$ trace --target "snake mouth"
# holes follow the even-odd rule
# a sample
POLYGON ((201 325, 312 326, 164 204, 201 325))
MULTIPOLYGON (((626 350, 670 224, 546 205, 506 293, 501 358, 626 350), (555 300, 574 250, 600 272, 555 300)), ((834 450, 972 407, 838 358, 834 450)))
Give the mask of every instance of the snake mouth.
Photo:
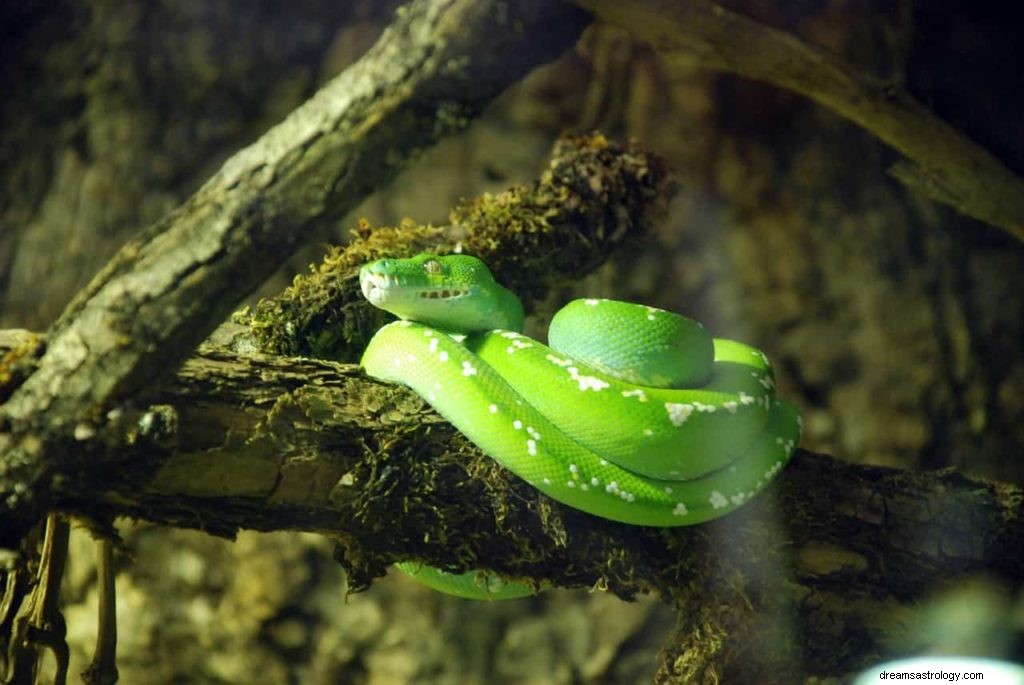
POLYGON ((361 274, 360 283, 360 287, 364 296, 369 302, 375 306, 379 306, 385 302, 388 290, 393 284, 390 278, 384 274, 374 273, 365 271, 361 274))
MULTIPOLYGON (((401 297, 401 288, 403 284, 400 280, 385 274, 372 272, 367 270, 360 275, 360 288, 365 298, 375 306, 381 307, 397 297, 401 297)), ((407 292, 406 298, 410 296, 430 300, 451 300, 460 298, 470 294, 470 288, 448 287, 442 288, 429 288, 407 292)))

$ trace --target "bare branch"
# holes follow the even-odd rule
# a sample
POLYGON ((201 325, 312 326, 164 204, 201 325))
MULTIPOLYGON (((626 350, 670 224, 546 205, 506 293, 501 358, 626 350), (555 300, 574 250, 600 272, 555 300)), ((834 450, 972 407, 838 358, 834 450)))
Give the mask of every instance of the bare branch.
POLYGON ((792 35, 757 22, 706 0, 573 0, 577 4, 594 12, 599 18, 624 27, 638 38, 646 41, 669 60, 731 72, 769 83, 808 97, 857 124, 903 154, 912 162, 895 168, 893 174, 912 189, 962 213, 1001 228, 1024 240, 1024 182, 999 160, 927 110, 897 85, 859 72, 824 50, 807 44, 792 35))

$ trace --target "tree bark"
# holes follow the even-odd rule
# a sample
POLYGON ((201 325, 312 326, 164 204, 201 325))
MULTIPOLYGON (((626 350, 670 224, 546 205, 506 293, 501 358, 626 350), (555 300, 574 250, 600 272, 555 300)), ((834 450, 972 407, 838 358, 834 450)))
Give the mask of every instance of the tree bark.
POLYGON ((255 143, 237 153, 183 205, 128 243, 75 299, 48 333, 46 352, 38 367, 6 402, 0 416, 1 514, 13 522, 2 531, 0 543, 13 547, 46 506, 60 462, 72 462, 68 470, 86 474, 90 469, 89 440, 109 418, 109 411, 184 358, 246 295, 314 234, 315 228, 340 216, 389 179, 417 152, 466 125, 493 97, 536 65, 547 61, 572 45, 586 21, 583 12, 561 3, 526 0, 513 4, 483 0, 425 0, 409 4, 368 53, 255 143))
MULTIPOLYGON (((865 650, 838 665, 853 669, 900 631, 884 627, 879 617, 900 615, 939 586, 983 573, 1015 585, 1024 580, 1024 488, 972 480, 950 470, 922 473, 850 464, 801 449, 773 485, 753 502, 729 517, 701 526, 671 529, 633 527, 589 516, 546 498, 479 452, 410 390, 369 379, 356 366, 323 360, 235 354, 240 328, 227 325, 172 377, 140 394, 133 410, 118 417, 127 466, 89 489, 62 495, 54 504, 69 513, 99 520, 121 515, 232 538, 239 529, 315 531, 333 537, 352 589, 364 589, 394 561, 412 559, 458 571, 478 567, 555 586, 603 588, 624 598, 656 592, 679 609, 680 624, 663 652, 661 682, 691 682, 713 674, 771 672, 782 678, 838 667, 835 658, 849 636, 845 630, 820 632, 816 627, 868 625, 865 650), (730 663, 755 640, 766 640, 764 620, 794 606, 797 620, 783 628, 790 636, 805 635, 800 665, 792 653, 764 650, 761 660, 730 663)), ((0 349, 15 347, 27 333, 0 332, 0 349)))

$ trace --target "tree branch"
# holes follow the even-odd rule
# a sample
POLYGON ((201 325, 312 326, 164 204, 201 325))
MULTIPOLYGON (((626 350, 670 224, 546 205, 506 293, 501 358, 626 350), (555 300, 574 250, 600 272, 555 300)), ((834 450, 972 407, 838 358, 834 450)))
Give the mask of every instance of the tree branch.
POLYGON ((366 55, 251 146, 237 153, 183 205, 125 246, 74 300, 48 334, 46 353, 35 371, 3 405, 0 422, 0 514, 10 521, 0 534, 0 545, 14 546, 45 508, 58 470, 87 474, 94 457, 87 443, 110 418, 109 413, 167 369, 176 367, 241 300, 323 225, 339 217, 394 175, 411 157, 443 136, 462 129, 493 97, 532 68, 571 46, 585 23, 585 15, 571 6, 539 0, 418 0, 407 5, 366 55), (57 468, 60 461, 76 463, 76 468, 57 468))
POLYGON ((706 0, 574 0, 575 4, 594 12, 598 18, 621 26, 672 61, 726 71, 771 84, 804 95, 852 121, 906 156, 911 161, 895 166, 892 174, 913 190, 962 213, 1001 228, 1020 239, 1024 239, 1024 182, 999 160, 927 110, 897 85, 859 72, 824 50, 807 44, 792 35, 757 22, 706 0))
MULTIPOLYGON (((128 516, 230 537, 239 529, 314 531, 334 536, 352 588, 364 588, 393 561, 411 558, 454 570, 481 567, 562 587, 603 587, 623 597, 655 591, 681 608, 678 632, 668 643, 661 682, 686 682, 764 639, 764 616, 797 614, 787 631, 804 634, 800 667, 783 653, 770 664, 745 664, 783 674, 816 667, 835 673, 837 654, 846 654, 848 669, 887 651, 891 636, 878 616, 903 614, 937 587, 981 572, 1019 585, 1024 575, 1023 488, 977 481, 948 470, 924 473, 849 464, 801 450, 772 486, 742 510, 707 525, 676 529, 639 528, 598 519, 551 501, 484 456, 409 390, 367 379, 355 365, 313 359, 238 355, 229 351, 243 330, 228 325, 172 378, 149 389, 119 421, 132 468, 113 471, 103 485, 73 494, 63 491, 57 504, 69 512, 90 517, 128 516), (817 631, 817 625, 860 626, 865 645, 853 655, 844 650, 848 630, 817 631)), ((2 331, 0 345, 14 346, 17 337, 2 331)))

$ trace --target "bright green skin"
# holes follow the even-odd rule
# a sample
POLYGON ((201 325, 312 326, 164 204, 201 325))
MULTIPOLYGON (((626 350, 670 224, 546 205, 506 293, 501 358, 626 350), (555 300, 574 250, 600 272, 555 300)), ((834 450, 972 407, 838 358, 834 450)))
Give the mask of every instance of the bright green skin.
POLYGON ((478 570, 473 570, 462 573, 451 573, 426 565, 413 562, 401 562, 394 566, 427 587, 452 595, 467 599, 481 600, 516 599, 536 594, 541 589, 522 582, 505 580, 496 575, 478 570))
POLYGON ((725 515, 749 500, 781 470, 799 443, 801 421, 795 407, 775 398, 772 366, 761 352, 740 342, 710 338, 699 323, 660 309, 606 300, 577 300, 564 307, 554 318, 548 337, 559 352, 521 334, 522 308, 513 294, 496 283, 484 264, 474 257, 421 255, 407 260, 381 260, 364 266, 360 275, 362 290, 371 302, 403 319, 380 329, 367 347, 361 362, 369 375, 410 386, 484 452, 541 491, 564 504, 604 518, 639 525, 667 527, 695 524, 725 515), (625 381, 608 374, 626 363, 625 381), (689 387, 650 387, 683 382, 689 387), (460 342, 451 334, 469 334, 460 342))

